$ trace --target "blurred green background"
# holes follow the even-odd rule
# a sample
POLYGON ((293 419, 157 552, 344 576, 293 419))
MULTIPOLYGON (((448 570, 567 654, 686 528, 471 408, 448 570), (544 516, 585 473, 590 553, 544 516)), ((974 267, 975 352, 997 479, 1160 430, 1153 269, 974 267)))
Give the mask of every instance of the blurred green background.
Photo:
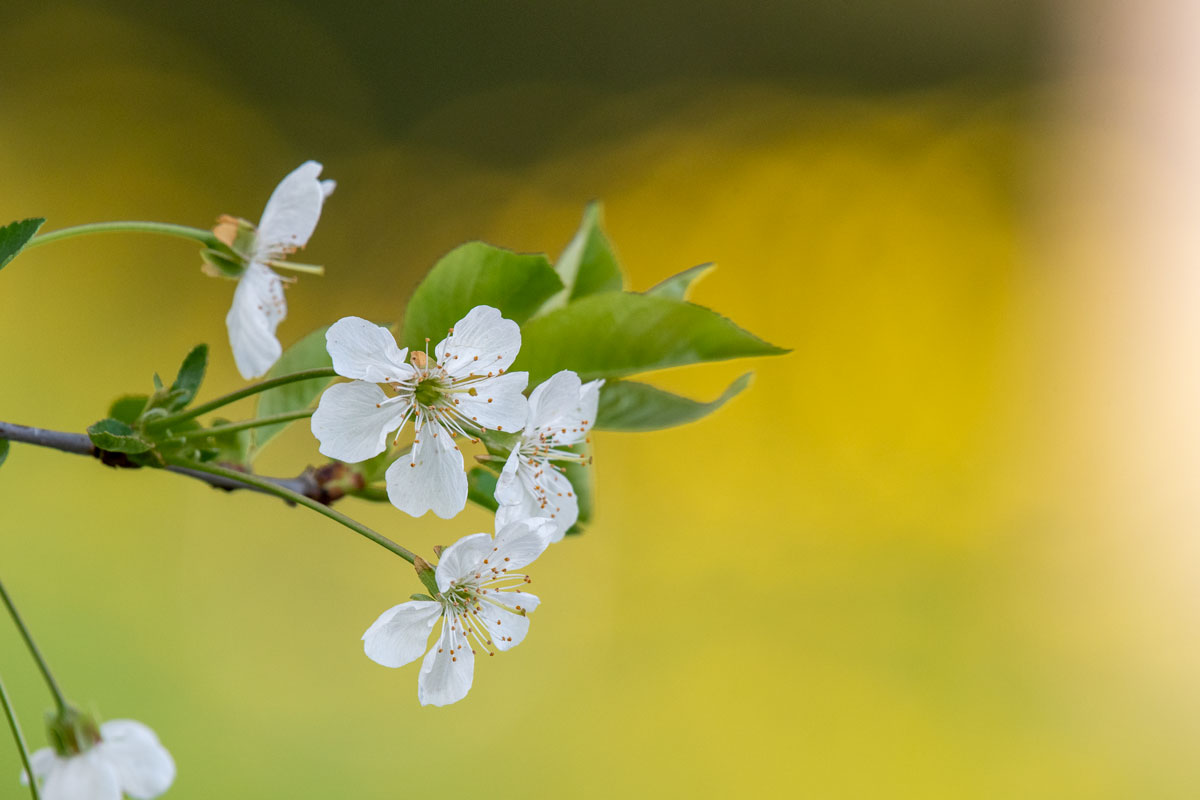
MULTIPOLYGON (((795 352, 783 358, 662 373, 661 385, 709 398, 748 367, 758 371, 753 388, 709 420, 659 434, 595 436, 599 516, 587 534, 552 549, 533 569, 543 604, 522 647, 480 665, 468 699, 444 710, 416 704, 417 665, 389 671, 364 658, 358 637, 378 614, 418 589, 408 566, 317 515, 248 493, 226 495, 166 473, 110 471, 86 459, 15 445, 0 475, 0 569, 70 696, 109 718, 130 716, 153 725, 180 765, 170 798, 488 796, 507 797, 1191 797, 1197 784, 1196 593, 1172 546, 1146 551, 1093 506, 1104 435, 1062 433, 1086 406, 1051 344, 1076 318, 1072 279, 1039 265, 1036 147, 1046 96, 1045 6, 992 0, 964 3, 732 2, 432 4, 237 3, 47 3, 7 9, 0 70, 0 220, 46 215, 48 229, 103 219, 153 219, 208 227, 221 212, 257 219, 271 187, 302 160, 315 157, 339 183, 305 256, 328 270, 291 288, 284 345, 344 315, 396 320, 413 286, 439 255, 468 238, 557 256, 590 199, 604 200, 608 228, 636 290, 701 261, 720 263, 692 297, 795 352)), ((204 278, 187 243, 117 235, 62 243, 24 255, 0 274, 1 420, 81 431, 119 394, 144 390, 200 340, 214 346, 205 397, 238 387, 223 324, 233 285, 204 278)), ((348 500, 339 507, 419 552, 492 525, 476 508, 449 522, 348 500)), ((36 747, 47 699, 13 632, 0 625, 0 666, 36 747)), ((259 466, 286 475, 318 457, 302 425, 270 448, 259 466)), ((0 744, 0 798, 20 797, 16 752, 0 744)))

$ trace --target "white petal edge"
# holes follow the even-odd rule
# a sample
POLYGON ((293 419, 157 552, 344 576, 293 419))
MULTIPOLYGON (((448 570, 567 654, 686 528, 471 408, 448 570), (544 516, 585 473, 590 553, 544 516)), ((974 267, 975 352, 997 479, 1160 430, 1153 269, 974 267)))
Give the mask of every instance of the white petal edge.
POLYGON ((389 500, 398 508, 413 516, 421 516, 430 511, 444 519, 453 518, 465 508, 468 490, 462 455, 447 432, 435 423, 427 422, 418 433, 410 454, 399 458, 389 467, 385 475, 389 500))
POLYGON ((435 347, 436 359, 452 377, 459 378, 472 374, 484 375, 508 369, 515 359, 521 347, 520 327, 514 322, 503 318, 500 311, 490 306, 477 306, 456 323, 451 334, 435 347))
POLYGON ((463 393, 457 395, 454 410, 475 425, 481 428, 507 432, 516 432, 524 427, 527 416, 527 401, 523 394, 528 381, 528 372, 512 372, 470 384, 477 392, 475 396, 463 393))
POLYGON ((544 552, 551 542, 554 525, 549 519, 535 517, 511 522, 498 529, 495 539, 494 550, 497 559, 502 562, 506 568, 512 570, 519 569, 533 562, 544 552))
POLYGON ((451 581, 459 581, 472 576, 479 571, 483 561, 493 549, 494 544, 493 537, 486 533, 478 533, 463 537, 453 544, 443 550, 436 568, 435 576, 439 591, 446 592, 450 587, 451 581))
POLYGON ((121 790, 117 773, 98 751, 97 746, 81 754, 63 759, 47 776, 41 790, 42 800, 121 800, 121 790))
POLYGON ((581 382, 576 373, 569 370, 564 370, 554 374, 535 388, 529 396, 529 417, 527 427, 532 432, 535 428, 550 427, 558 418, 572 413, 579 406, 581 382))
MULTIPOLYGON (((37 750, 30 755, 30 766, 37 780, 45 780, 49 773, 58 767, 60 763, 64 761, 52 748, 46 747, 37 750)), ((22 769, 21 778, 21 784, 28 785, 29 775, 22 769)))
MULTIPOLYGON (((519 478, 522 457, 518 448, 510 452, 498 479, 494 496, 498 503, 502 505, 520 504, 529 493, 525 491, 519 478)), ((525 516, 535 516, 532 513, 525 516)))
POLYGON ((327 351, 331 357, 335 371, 344 377, 378 383, 405 382, 413 376, 414 370, 406 361, 407 349, 398 348, 394 337, 388 329, 358 317, 351 316, 340 319, 331 326, 326 333, 327 351))
POLYGON ((238 280, 232 304, 226 318, 229 339, 238 371, 247 380, 264 375, 282 355, 282 347, 275 334, 278 324, 285 318, 287 310, 282 281, 279 276, 262 264, 251 262, 238 280))
POLYGON ((373 661, 386 667, 396 668, 412 662, 427 651, 429 636, 442 610, 440 603, 429 601, 409 601, 390 608, 381 614, 362 636, 365 654, 373 661))
POLYGON ((115 719, 101 724, 100 729, 102 740, 95 749, 116 772, 120 787, 132 800, 150 800, 166 792, 173 782, 176 774, 175 763, 169 752, 163 747, 155 733, 147 726, 134 720, 115 719))
POLYGON ((322 182, 317 179, 323 167, 319 162, 309 160, 290 173, 276 186, 268 200, 258 226, 258 253, 265 258, 271 258, 306 245, 318 222, 326 192, 322 182))
POLYGON ((390 434, 399 428, 404 419, 408 406, 406 400, 396 399, 390 401, 376 384, 362 381, 331 385, 322 395, 318 407, 311 419, 311 431, 320 443, 319 451, 326 456, 351 463, 361 462, 384 451, 390 434))
POLYGON ((458 624, 447 616, 443 621, 443 628, 437 641, 423 659, 418 681, 418 699, 421 705, 445 706, 463 699, 469 691, 473 682, 474 654, 459 629, 451 630, 458 624))

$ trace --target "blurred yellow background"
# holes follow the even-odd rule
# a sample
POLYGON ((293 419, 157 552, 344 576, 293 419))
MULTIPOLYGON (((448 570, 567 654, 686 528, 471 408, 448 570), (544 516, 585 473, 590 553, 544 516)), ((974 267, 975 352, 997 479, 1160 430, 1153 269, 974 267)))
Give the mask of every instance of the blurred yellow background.
MULTIPOLYGON (((323 518, 246 492, 227 495, 167 473, 111 471, 90 460, 16 444, 0 473, 0 569, 69 695, 106 718, 133 717, 154 726, 180 766, 170 798, 488 796, 505 797, 1193 797, 1199 784, 1195 568, 1188 517, 1140 528, 1141 506, 1108 466, 1139 433, 1098 412, 1095 375, 1121 330, 1104 311, 1123 301, 1119 280, 1100 293, 1085 262, 1104 248, 1074 241, 1067 196, 1047 191, 1044 111, 1057 100, 1029 76, 1029 39, 1015 23, 978 33, 1001 2, 948 22, 917 1, 899 33, 926 30, 922 62, 838 25, 831 12, 732 17, 730 51, 640 80, 617 62, 539 66, 535 50, 493 72, 479 27, 422 11, 336 26, 302 4, 138 12, 118 3, 50 5, 18 15, 0 52, 0 221, 44 214, 47 230, 100 219, 152 219, 207 227, 222 212, 256 219, 274 183, 303 160, 316 157, 339 184, 305 255, 328 273, 298 281, 280 335, 285 344, 344 315, 396 320, 414 285, 439 255, 468 238, 557 256, 590 198, 605 201, 607 228, 636 290, 701 261, 719 262, 692 297, 794 353, 778 359, 663 372, 659 384, 707 399, 747 368, 757 372, 752 388, 710 419, 668 432, 596 435, 597 517, 587 534, 552 548, 532 569, 542 606, 523 646, 479 665, 469 698, 447 709, 417 706, 417 665, 390 671, 364 658, 358 637, 379 613, 419 589, 408 565, 323 518), (736 69, 734 52, 784 54, 789 29, 802 41, 841 34, 876 71, 827 49, 762 69, 736 69), (426 72, 366 69, 363 52, 385 61, 394 46, 397 59, 429 58, 426 72)), ((205 398, 238 387, 223 323, 234 285, 205 278, 190 244, 131 235, 65 241, 22 256, 0 272, 1 420, 77 432, 104 415, 110 400, 172 373, 192 344, 213 346, 205 398)), ((491 526, 475 507, 450 522, 347 499, 338 507, 420 553, 491 526)), ((0 667, 35 747, 48 700, 13 631, 0 624, 0 667)), ((259 460, 264 473, 289 475, 319 456, 301 424, 259 460)), ((665 46, 657 66, 719 34, 721 4, 704 4, 665 46)), ((506 21, 569 42, 595 21, 563 12, 506 21)), ((636 54, 655 45, 633 20, 600 30, 636 54)), ((17 754, 0 743, 0 798, 19 797, 17 754)))

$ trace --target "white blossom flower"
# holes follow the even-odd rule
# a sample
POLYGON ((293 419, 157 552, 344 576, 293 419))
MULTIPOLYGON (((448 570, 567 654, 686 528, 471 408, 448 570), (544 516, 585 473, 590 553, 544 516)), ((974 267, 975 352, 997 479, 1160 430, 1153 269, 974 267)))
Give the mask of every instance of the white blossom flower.
MULTIPOLYGON (((89 745, 80 744, 82 751, 68 755, 61 755, 50 748, 43 748, 31 754, 30 765, 35 777, 41 784, 41 797, 45 800, 119 800, 124 795, 137 800, 148 800, 164 793, 174 781, 176 769, 173 759, 150 728, 137 721, 120 719, 104 722, 99 726, 97 740, 89 745)), ((22 783, 28 783, 28 777, 22 774, 22 783)))
MULTIPOLYGON (((283 179, 270 195, 258 226, 233 217, 222 217, 214 233, 236 253, 244 268, 233 275, 238 281, 226 323, 236 365, 242 376, 248 380, 265 374, 282 354, 282 346, 274 333, 286 315, 283 280, 271 267, 315 272, 318 268, 302 265, 289 265, 283 260, 296 250, 305 246, 318 221, 324 200, 331 194, 337 184, 331 180, 317 180, 323 166, 315 161, 307 161, 283 179)), ((215 274, 226 274, 219 266, 215 274)))
POLYGON ((414 352, 407 364, 408 350, 399 348, 389 330, 354 316, 339 320, 327 331, 327 348, 337 373, 354 381, 334 385, 324 392, 310 425, 324 455, 350 463, 363 461, 384 451, 390 434, 414 420, 414 439, 411 451, 388 467, 386 478, 388 497, 396 507, 416 517, 430 510, 442 518, 454 517, 466 506, 467 486, 462 454, 454 440, 461 435, 470 438, 472 430, 518 431, 525 421, 527 402, 523 394, 529 376, 524 372, 506 372, 520 350, 520 328, 490 306, 477 306, 455 325, 448 336, 436 346, 433 360, 425 352, 414 352))
POLYGON ((500 527, 495 537, 483 532, 467 536, 444 550, 434 573, 439 593, 434 600, 412 600, 386 610, 363 634, 365 655, 381 665, 394 668, 410 663, 425 653, 418 679, 418 697, 420 704, 442 706, 462 700, 472 686, 475 655, 511 649, 523 641, 529 629, 529 613, 537 608, 540 598, 520 590, 531 580, 520 570, 541 555, 550 543, 551 526, 546 519, 525 519, 500 527), (430 634, 440 619, 442 627, 432 647, 428 645, 430 634))
POLYGON ((560 448, 584 441, 596 418, 599 394, 603 379, 583 384, 574 372, 565 370, 554 375, 534 389, 528 401, 528 415, 524 430, 506 462, 498 481, 495 496, 500 505, 497 514, 497 524, 529 517, 546 517, 554 521, 555 531, 550 541, 559 542, 578 517, 578 499, 570 482, 555 461, 585 463, 589 457, 560 448))

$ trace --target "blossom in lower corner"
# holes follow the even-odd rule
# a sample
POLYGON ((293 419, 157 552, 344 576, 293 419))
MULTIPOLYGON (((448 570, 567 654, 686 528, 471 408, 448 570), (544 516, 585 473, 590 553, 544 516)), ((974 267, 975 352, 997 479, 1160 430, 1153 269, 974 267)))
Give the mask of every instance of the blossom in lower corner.
POLYGON ((547 517, 555 523, 551 542, 559 542, 578 517, 578 500, 571 482, 562 472, 561 463, 587 463, 589 456, 563 449, 585 440, 596 418, 600 389, 605 381, 595 380, 584 384, 573 371, 565 370, 557 373, 534 389, 529 398, 527 422, 519 440, 515 443, 498 480, 495 496, 498 503, 497 524, 528 517, 547 517))
MULTIPOLYGON (((238 282, 226 323, 236 365, 243 378, 250 379, 265 374, 282 354, 282 346, 274 333, 287 312, 283 280, 272 268, 289 268, 284 259, 294 251, 304 247, 316 227, 324 201, 337 186, 333 180, 318 180, 323 165, 315 161, 307 161, 283 179, 269 197, 258 226, 234 217, 222 217, 213 233, 238 256, 234 262, 208 251, 206 257, 210 274, 236 278, 238 282)), ((319 268, 296 265, 291 268, 311 271, 319 268)))
POLYGON ((527 372, 507 372, 522 343, 519 326, 490 306, 476 306, 452 328, 448 336, 436 346, 434 356, 399 348, 388 329, 357 317, 345 317, 332 325, 325 336, 335 372, 354 381, 334 385, 325 391, 311 420, 311 429, 325 456, 352 463, 364 461, 386 450, 389 436, 413 419, 415 436, 410 453, 397 459, 386 471, 388 497, 397 508, 418 517, 431 510, 442 518, 451 518, 464 509, 468 490, 462 455, 454 439, 478 430, 518 431, 525 422, 527 372))
POLYGON ((467 536, 443 550, 434 575, 439 592, 433 600, 412 600, 386 610, 363 634, 365 655, 385 667, 401 667, 424 655, 418 679, 418 700, 423 705, 446 706, 465 697, 473 682, 475 655, 513 648, 525 638, 529 627, 529 613, 537 609, 539 598, 522 590, 531 580, 520 570, 538 557, 549 546, 552 527, 547 519, 538 518, 515 521, 499 528, 494 538, 485 532, 467 536), (439 620, 442 626, 431 648, 427 641, 439 620))
MULTIPOLYGON (((62 717, 51 722, 51 735, 58 749, 43 748, 31 754, 30 765, 35 777, 40 783, 42 800, 119 800, 123 795, 136 800, 149 800, 163 794, 173 783, 176 773, 175 762, 152 730, 140 722, 124 719, 110 720, 97 726, 84 716, 72 711, 74 716, 64 728, 62 717)), ((28 777, 22 774, 22 781, 27 783, 28 777)))

